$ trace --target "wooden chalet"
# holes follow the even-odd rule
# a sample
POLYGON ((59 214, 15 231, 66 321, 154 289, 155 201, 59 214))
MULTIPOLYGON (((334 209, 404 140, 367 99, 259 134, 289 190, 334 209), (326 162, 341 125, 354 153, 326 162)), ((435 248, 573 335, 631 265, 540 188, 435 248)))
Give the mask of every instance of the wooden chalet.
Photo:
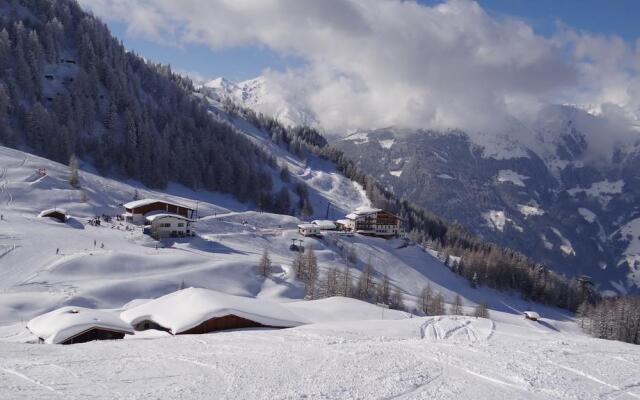
POLYGON ((144 199, 140 200, 136 200, 123 205, 125 211, 122 215, 125 221, 136 224, 144 224, 146 215, 153 212, 163 212, 169 214, 175 214, 186 218, 193 219, 195 216, 195 210, 189 207, 175 203, 157 199, 144 199))
POLYGON ((387 211, 381 209, 366 207, 359 207, 349 214, 343 219, 336 221, 339 230, 358 233, 365 235, 387 237, 397 236, 402 233, 401 226, 401 219, 395 215, 387 211))
POLYGON ((65 222, 67 218, 67 215, 65 210, 61 209, 46 209, 48 210, 43 210, 39 215, 39 217, 44 218, 50 218, 55 220, 59 222, 65 222))

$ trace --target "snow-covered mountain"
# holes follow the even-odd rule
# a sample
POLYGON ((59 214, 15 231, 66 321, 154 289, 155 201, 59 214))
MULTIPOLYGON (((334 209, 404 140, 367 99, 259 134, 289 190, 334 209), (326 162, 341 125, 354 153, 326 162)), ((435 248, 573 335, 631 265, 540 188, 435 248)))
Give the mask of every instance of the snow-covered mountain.
POLYGON ((458 131, 444 132, 397 129, 393 128, 359 132, 335 143, 363 169, 371 173, 399 196, 409 199, 446 218, 457 221, 488 239, 519 250, 533 258, 571 276, 587 275, 592 277, 602 290, 637 291, 640 285, 634 222, 638 217, 640 194, 636 172, 640 161, 637 144, 632 142, 616 146, 616 134, 605 131, 606 123, 600 118, 569 106, 554 106, 543 109, 532 124, 514 123, 513 128, 501 134, 471 135, 458 131), (608 135, 610 143, 602 144, 602 135, 608 135))
POLYGON ((241 106, 249 108, 274 118, 286 126, 307 126, 318 127, 319 125, 313 111, 304 106, 302 101, 296 95, 284 95, 289 91, 277 90, 278 81, 261 77, 239 82, 232 82, 222 77, 210 81, 201 86, 199 90, 210 97, 221 101, 226 98, 241 106))

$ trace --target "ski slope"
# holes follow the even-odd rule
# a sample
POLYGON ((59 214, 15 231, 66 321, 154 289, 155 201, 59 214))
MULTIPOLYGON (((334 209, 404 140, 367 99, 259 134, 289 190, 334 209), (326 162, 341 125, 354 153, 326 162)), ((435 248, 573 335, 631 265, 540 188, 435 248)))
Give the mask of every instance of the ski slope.
POLYGON ((284 330, 250 330, 204 335, 191 335, 90 343, 67 346, 0 343, 0 397, 37 399, 68 398, 262 399, 285 398, 334 399, 596 399, 635 399, 640 397, 640 354, 633 345, 595 340, 579 335, 541 331, 521 324, 460 317, 411 318, 413 319, 323 323, 284 330))
MULTIPOLYGON (((405 241, 327 234, 322 238, 304 238, 304 245, 314 247, 321 272, 333 267, 344 269, 344 249, 352 249, 357 256, 353 276, 369 262, 377 279, 388 274, 392 287, 402 290, 407 308, 415 309, 421 289, 428 284, 449 302, 459 293, 468 314, 479 301, 489 303, 491 320, 454 316, 420 317, 343 297, 301 302, 305 287, 292 275, 291 239, 301 239, 296 230, 299 218, 253 211, 230 198, 215 193, 195 192, 173 184, 165 193, 146 189, 138 184, 101 177, 86 169, 80 172, 81 191, 69 187, 67 167, 20 151, 0 147, 0 250, 0 399, 99 398, 353 398, 640 398, 640 353, 635 346, 593 339, 582 334, 569 313, 485 288, 472 289, 465 280, 452 273, 428 250, 405 241), (277 302, 309 324, 286 330, 253 329, 204 335, 169 336, 165 333, 141 332, 126 340, 88 343, 68 346, 28 344, 34 337, 24 328, 28 320, 59 307, 70 306, 119 311, 175 291, 180 286, 214 289, 220 292, 277 302), (197 238, 155 241, 121 222, 87 225, 87 219, 97 214, 119 212, 119 205, 131 199, 136 189, 141 197, 156 197, 198 207, 197 238), (65 208, 71 216, 65 224, 37 217, 42 209, 65 208), (267 247, 275 272, 266 280, 257 274, 258 260, 267 247), (525 320, 520 313, 530 308, 544 317, 537 323, 525 320), (46 176, 36 174, 38 168, 46 168, 46 176)), ((330 191, 328 195, 349 204, 349 196, 330 191)), ((308 165, 311 176, 319 173, 308 165)))

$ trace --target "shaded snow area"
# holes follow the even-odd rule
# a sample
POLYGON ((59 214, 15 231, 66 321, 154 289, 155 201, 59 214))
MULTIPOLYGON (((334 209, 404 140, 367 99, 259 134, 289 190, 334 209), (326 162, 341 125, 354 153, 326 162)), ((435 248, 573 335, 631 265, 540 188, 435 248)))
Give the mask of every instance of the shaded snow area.
POLYGON ((508 182, 521 187, 525 187, 525 180, 530 178, 528 176, 522 175, 512 170, 500 170, 496 178, 498 182, 503 183, 508 182))
POLYGON ((536 206, 519 204, 521 205, 518 205, 518 209, 525 217, 526 218, 530 216, 539 216, 544 215, 545 211, 541 209, 536 206))
POLYGON ((591 210, 584 208, 579 208, 578 211, 581 216, 588 222, 590 223, 594 223, 595 222, 597 218, 596 214, 591 211, 591 210))
POLYGON ((482 214, 482 215, 486 222, 488 227, 499 232, 503 232, 505 228, 507 222, 511 223, 514 229, 518 230, 519 232, 523 232, 523 228, 514 221, 506 216, 504 211, 494 210, 490 210, 482 214))
MULTIPOLYGON (((639 347, 593 339, 582 334, 571 313, 483 287, 475 288, 439 261, 437 252, 401 239, 385 239, 325 232, 321 238, 301 237, 295 228, 301 221, 296 217, 251 211, 229 197, 170 185, 166 192, 149 190, 134 182, 121 182, 80 171, 81 190, 70 188, 68 167, 21 152, 0 147, 0 323, 0 399, 98 398, 229 399, 319 398, 437 398, 511 399, 628 398, 640 397, 639 347), (408 310, 415 310, 421 290, 428 284, 450 305, 459 294, 466 314, 482 301, 488 303, 491 320, 449 316, 424 317, 342 297, 304 301, 304 284, 295 278, 292 264, 296 253, 289 249, 294 238, 315 250, 321 277, 331 268, 345 270, 345 248, 354 257, 351 271, 355 281, 367 262, 376 281, 389 276, 391 292, 401 291, 408 310), (121 204, 132 200, 136 189, 141 198, 157 198, 198 208, 195 237, 154 241, 139 228, 116 220, 91 226, 86 220, 96 215, 119 213, 121 204), (254 328, 197 335, 176 335, 152 329, 127 334, 124 339, 67 345, 35 344, 38 336, 53 344, 90 326, 121 331, 147 317, 161 321, 176 333, 203 319, 233 312, 282 329, 254 328), (264 249, 268 249, 273 271, 269 278, 260 277, 257 268, 264 249), (68 218, 63 222, 37 216, 43 209, 66 209, 68 218), (521 314, 529 309, 543 316, 539 322, 526 321, 521 314)), ((317 196, 339 197, 351 209, 364 205, 363 197, 337 194, 333 185, 325 194, 317 183, 317 196)), ((309 181, 320 175, 311 167, 309 181)))
POLYGON ((615 195, 622 194, 623 188, 625 184, 623 180, 612 181, 604 180, 606 181, 595 182, 588 188, 573 188, 566 191, 572 196, 575 196, 582 193, 589 197, 597 199, 605 207, 615 195))
POLYGON ((626 262, 629 266, 630 271, 628 275, 629 279, 637 285, 640 285, 640 218, 636 218, 624 225, 616 232, 611 236, 618 234, 627 242, 626 248, 623 254, 623 258, 619 260, 618 265, 626 262))
POLYGON ((557 229, 552 227, 553 228, 550 228, 560 240, 561 241, 560 250, 566 255, 571 256, 575 256, 575 252, 571 242, 557 229))

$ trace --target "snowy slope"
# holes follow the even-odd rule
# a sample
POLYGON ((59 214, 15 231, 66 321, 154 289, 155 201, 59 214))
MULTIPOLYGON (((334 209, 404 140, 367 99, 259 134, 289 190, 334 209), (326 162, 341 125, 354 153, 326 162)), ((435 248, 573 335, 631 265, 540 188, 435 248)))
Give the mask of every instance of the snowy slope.
POLYGON ((392 287, 401 289, 409 310, 416 306, 417 296, 427 283, 449 303, 460 293, 466 313, 481 301, 490 304, 491 320, 444 316, 423 318, 342 297, 300 302, 304 288, 291 274, 292 253, 289 249, 299 218, 252 211, 224 196, 172 187, 165 193, 150 191, 132 182, 125 183, 81 171, 80 178, 83 193, 68 186, 68 167, 15 150, 0 148, 2 172, 0 264, 0 398, 49 398, 53 395, 75 398, 157 398, 388 398, 396 396, 415 398, 588 398, 610 395, 625 398, 640 397, 638 376, 633 372, 640 363, 640 354, 634 346, 591 339, 582 334, 570 314, 485 288, 472 289, 465 280, 451 272, 427 250, 403 241, 327 234, 325 238, 305 238, 305 245, 314 247, 321 271, 331 267, 344 268, 343 250, 351 247, 356 255, 354 278, 366 263, 372 265, 376 279, 388 274, 392 287), (287 330, 252 330, 170 338, 148 331, 124 340, 64 346, 26 344, 34 338, 25 328, 26 320, 62 306, 113 309, 114 316, 124 309, 144 306, 146 300, 173 292, 181 285, 213 289, 228 294, 272 300, 310 324, 287 330), (116 213, 118 204, 130 200, 136 188, 141 196, 165 198, 191 205, 197 202, 201 218, 197 223, 198 238, 156 242, 117 223, 98 227, 85 224, 87 218, 100 213, 116 213), (257 275, 257 265, 263 249, 268 247, 274 268, 273 276, 266 280, 257 275), (66 224, 37 217, 42 208, 64 207, 71 216, 66 224), (525 320, 520 313, 529 308, 544 316, 538 324, 525 320), (44 178, 34 173, 39 167, 48 170, 44 178))
POLYGON ((230 399, 243 398, 262 399, 285 398, 338 399, 352 398, 459 399, 632 399, 640 397, 638 369, 640 362, 640 351, 633 345, 593 339, 571 333, 558 332, 546 326, 521 320, 494 321, 464 317, 433 317, 386 321, 336 322, 275 331, 257 330, 139 340, 98 342, 68 346, 32 345, 0 342, 0 398, 48 399, 53 397, 74 398, 101 398, 230 399))
POLYGON ((218 98, 205 95, 210 107, 211 114, 216 118, 229 123, 240 133, 244 135, 274 157, 280 167, 287 167, 293 180, 306 184, 310 190, 310 200, 314 210, 313 218, 327 218, 327 203, 331 203, 328 218, 336 219, 340 218, 356 207, 371 205, 362 187, 340 174, 332 163, 312 155, 301 158, 296 156, 272 142, 268 134, 258 129, 252 124, 244 119, 230 116, 223 111, 218 98))

